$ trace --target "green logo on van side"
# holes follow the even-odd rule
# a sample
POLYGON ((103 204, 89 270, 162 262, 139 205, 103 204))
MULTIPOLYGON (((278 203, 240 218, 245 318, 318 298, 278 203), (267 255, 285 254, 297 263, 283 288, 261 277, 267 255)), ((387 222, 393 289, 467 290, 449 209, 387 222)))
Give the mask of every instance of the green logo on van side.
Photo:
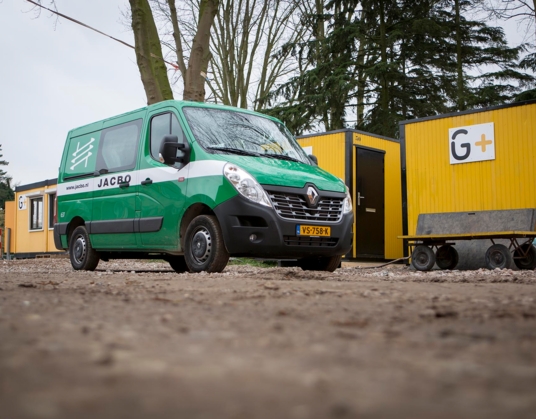
POLYGON ((96 157, 98 146, 98 137, 93 133, 71 139, 71 142, 68 153, 68 159, 66 167, 66 173, 69 175, 75 175, 89 173, 95 171, 96 163, 96 157))

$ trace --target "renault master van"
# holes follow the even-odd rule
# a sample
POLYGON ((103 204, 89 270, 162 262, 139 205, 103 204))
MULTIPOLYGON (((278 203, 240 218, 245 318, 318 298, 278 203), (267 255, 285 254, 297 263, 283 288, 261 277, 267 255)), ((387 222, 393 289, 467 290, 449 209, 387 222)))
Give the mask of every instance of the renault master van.
POLYGON ((247 110, 195 102, 167 101, 71 130, 68 134, 59 170, 57 198, 57 222, 53 228, 56 248, 68 250, 73 268, 77 270, 94 270, 100 262, 115 258, 163 258, 177 272, 221 272, 231 256, 296 260, 301 269, 333 271, 340 265, 341 257, 351 249, 353 216, 351 196, 341 180, 319 168, 297 143, 285 126, 276 119, 247 110))

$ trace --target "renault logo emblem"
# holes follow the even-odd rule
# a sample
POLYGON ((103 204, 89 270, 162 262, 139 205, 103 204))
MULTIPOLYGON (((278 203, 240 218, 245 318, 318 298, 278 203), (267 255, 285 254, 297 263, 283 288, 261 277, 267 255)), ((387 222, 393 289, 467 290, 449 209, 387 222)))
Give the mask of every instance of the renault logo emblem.
POLYGON ((310 206, 316 206, 316 205, 318 202, 319 198, 319 194, 315 188, 311 186, 309 186, 307 190, 307 196, 308 202, 310 206))

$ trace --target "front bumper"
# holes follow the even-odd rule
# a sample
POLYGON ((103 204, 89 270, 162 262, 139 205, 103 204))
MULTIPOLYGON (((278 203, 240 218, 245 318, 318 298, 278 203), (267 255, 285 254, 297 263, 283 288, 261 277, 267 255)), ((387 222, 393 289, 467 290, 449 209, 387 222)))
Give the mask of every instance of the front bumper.
POLYGON ((284 259, 293 259, 314 256, 328 256, 343 255, 350 251, 353 240, 353 213, 344 214, 341 220, 336 223, 331 223, 295 220, 291 221, 278 216, 273 208, 256 204, 243 197, 238 195, 217 206, 214 210, 222 230, 226 247, 229 253, 234 256, 243 256, 284 259), (330 226, 331 232, 331 237, 301 237, 296 235, 296 226, 299 224, 325 226, 330 226))

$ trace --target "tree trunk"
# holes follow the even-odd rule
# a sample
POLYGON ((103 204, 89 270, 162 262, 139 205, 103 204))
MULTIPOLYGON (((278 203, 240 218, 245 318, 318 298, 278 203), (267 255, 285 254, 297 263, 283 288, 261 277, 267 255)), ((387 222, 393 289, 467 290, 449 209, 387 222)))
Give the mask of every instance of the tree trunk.
POLYGON ((385 9, 385 0, 380 0, 379 4, 380 20, 380 40, 379 38, 380 47, 381 61, 383 69, 383 73, 381 77, 381 107, 383 112, 387 115, 389 110, 389 105, 390 101, 389 94, 389 87, 387 73, 388 62, 387 53, 387 35, 385 9))
POLYGON ((203 102, 205 98, 205 82, 208 65, 211 55, 209 47, 210 39, 210 31, 219 6, 219 0, 201 0, 197 30, 193 42, 184 84, 184 92, 183 99, 203 102))
POLYGON ((365 97, 366 81, 366 77, 364 69, 365 55, 365 38, 362 34, 359 39, 359 46, 357 58, 357 64, 358 68, 357 73, 357 91, 356 95, 357 99, 357 111, 356 109, 357 116, 356 127, 362 127, 364 123, 365 107, 365 97))
POLYGON ((181 37, 181 32, 179 26, 177 15, 177 12, 175 4, 175 0, 167 0, 170 13, 170 17, 173 29, 173 37, 175 44, 177 59, 177 64, 184 80, 186 72, 186 67, 184 59, 184 54, 182 42, 181 37))
POLYGON ((147 0, 129 0, 132 14, 132 28, 134 33, 136 58, 140 72, 141 78, 147 97, 147 103, 151 104, 166 100, 173 99, 173 95, 167 74, 166 66, 163 59, 160 41, 150 6, 147 0))
POLYGON ((461 29, 460 8, 460 4, 459 0, 455 0, 455 23, 456 37, 457 71, 457 111, 463 111, 466 107, 465 103, 464 80, 463 70, 462 53, 462 38, 461 29))
POLYGON ((531 23, 534 25, 534 39, 536 39, 536 0, 532 0, 532 17, 534 18, 534 22, 531 23))

